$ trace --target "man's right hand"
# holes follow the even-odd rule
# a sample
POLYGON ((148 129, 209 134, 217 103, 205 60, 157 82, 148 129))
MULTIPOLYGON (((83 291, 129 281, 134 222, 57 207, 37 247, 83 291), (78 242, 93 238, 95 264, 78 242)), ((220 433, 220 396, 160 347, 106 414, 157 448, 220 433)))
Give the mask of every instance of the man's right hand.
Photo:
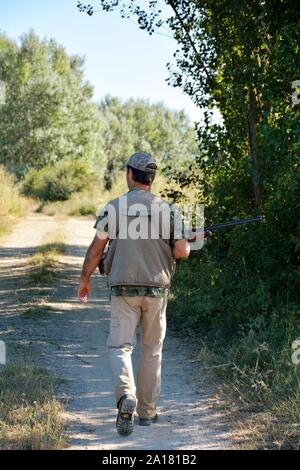
POLYGON ((108 242, 108 238, 106 234, 106 239, 100 239, 97 234, 89 247, 86 254, 83 266, 80 280, 80 284, 78 290, 78 297, 81 302, 86 303, 88 299, 88 296, 91 291, 91 276, 97 267, 102 256, 104 250, 108 242))
POLYGON ((88 295, 90 294, 92 288, 91 285, 91 281, 90 279, 86 280, 82 280, 81 278, 78 290, 78 296, 79 300, 83 303, 87 303, 88 299, 88 295))

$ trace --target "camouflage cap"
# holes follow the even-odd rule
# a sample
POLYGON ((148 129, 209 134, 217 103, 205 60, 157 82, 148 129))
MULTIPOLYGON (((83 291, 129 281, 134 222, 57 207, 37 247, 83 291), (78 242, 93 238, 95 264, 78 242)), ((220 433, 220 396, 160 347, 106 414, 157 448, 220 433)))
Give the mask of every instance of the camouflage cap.
POLYGON ((155 158, 150 154, 145 152, 137 152, 131 156, 129 160, 125 163, 124 167, 130 166, 130 167, 143 171, 147 172, 147 170, 156 170, 157 166, 155 158))

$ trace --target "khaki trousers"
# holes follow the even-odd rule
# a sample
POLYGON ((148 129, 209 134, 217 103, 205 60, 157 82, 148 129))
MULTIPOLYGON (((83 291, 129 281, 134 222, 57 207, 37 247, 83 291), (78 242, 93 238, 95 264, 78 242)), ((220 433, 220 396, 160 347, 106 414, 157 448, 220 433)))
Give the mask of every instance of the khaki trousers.
POLYGON ((161 386, 161 373, 162 349, 166 331, 166 314, 167 294, 162 298, 143 296, 111 296, 111 313, 110 332, 107 344, 110 349, 110 359, 115 385, 115 394, 117 403, 123 395, 130 394, 136 396, 138 402, 137 411, 139 417, 155 417, 161 386), (136 343, 136 328, 140 323, 141 341, 141 348, 137 379, 137 385, 135 385, 131 356, 136 343))

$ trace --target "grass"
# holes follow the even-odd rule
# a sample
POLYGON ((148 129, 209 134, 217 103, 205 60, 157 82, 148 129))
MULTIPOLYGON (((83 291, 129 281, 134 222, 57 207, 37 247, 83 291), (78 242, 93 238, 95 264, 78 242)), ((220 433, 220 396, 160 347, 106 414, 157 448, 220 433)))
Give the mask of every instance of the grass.
POLYGON ((14 176, 7 172, 4 167, 0 165, 0 218, 11 216, 18 217, 24 214, 29 205, 32 204, 32 200, 24 197, 20 196, 19 190, 19 186, 16 182, 14 176))
POLYGON ((62 417, 63 407, 56 397, 56 391, 60 381, 52 374, 34 363, 21 363, 9 364, 0 369, 0 449, 13 450, 45 450, 60 449, 66 446, 65 428, 62 417))
POLYGON ((200 263, 198 258, 179 263, 173 285, 173 289, 169 304, 169 323, 171 327, 194 343, 195 361, 204 364, 205 381, 211 379, 216 383, 222 402, 226 401, 228 410, 234 409, 236 437, 243 449, 300 449, 300 365, 292 363, 292 344, 299 335, 300 327, 299 305, 295 304, 276 303, 268 291, 268 285, 261 280, 248 277, 245 288, 241 275, 237 281, 226 269, 213 259, 203 250, 200 263), (243 291, 247 286, 247 294, 243 295, 243 291))
POLYGON ((30 299, 28 299, 28 294, 24 291, 19 295, 19 299, 24 305, 24 311, 22 316, 27 319, 35 319, 44 317, 51 312, 51 307, 47 305, 50 286, 57 279, 57 271, 60 255, 64 253, 66 248, 65 244, 63 242, 64 236, 61 232, 57 231, 49 234, 44 238, 44 244, 40 246, 34 254, 29 258, 28 263, 29 270, 26 276, 26 285, 37 287, 38 291, 34 295, 31 288, 30 295, 30 299))
POLYGON ((9 223, 3 219, 2 218, 2 222, 0 218, 0 238, 1 238, 8 235, 11 231, 11 227, 9 223))
POLYGON ((271 362, 265 357, 260 359, 260 355, 267 352, 265 344, 258 348, 252 348, 253 360, 251 365, 245 354, 250 352, 246 340, 234 340, 226 347, 218 348, 212 343, 196 337, 192 335, 189 339, 194 351, 193 363, 200 364, 201 374, 199 378, 200 385, 210 383, 214 385, 220 400, 228 417, 228 423, 232 430, 232 440, 234 448, 240 450, 300 450, 300 369, 290 363, 290 351, 277 350, 277 346, 270 352, 271 362), (234 345, 235 352, 231 350, 234 345))
POLYGON ((300 393, 290 396, 286 400, 270 402, 269 410, 254 413, 245 419, 240 424, 240 432, 246 436, 246 440, 239 445, 243 449, 255 448, 261 450, 300 450, 300 393))
POLYGON ((66 248, 63 242, 63 236, 60 232, 55 232, 48 235, 44 244, 40 246, 34 254, 29 258, 28 263, 30 270, 28 277, 28 281, 30 284, 39 285, 52 284, 57 275, 57 266, 60 255, 64 253, 66 248))
POLYGON ((12 175, 8 174, 2 166, 0 166, 0 216, 2 217, 11 215, 15 216, 19 216, 23 214, 25 209, 25 200, 19 195, 18 188, 12 175))
POLYGON ((54 269, 57 261, 57 255, 56 251, 49 250, 48 252, 39 252, 33 255, 30 259, 28 263, 31 268, 31 271, 28 276, 30 284, 39 284, 37 285, 46 284, 51 284, 56 277, 56 273, 54 269))
POLYGON ((36 209, 36 202, 28 198, 22 197, 19 192, 19 186, 16 182, 14 177, 6 171, 4 167, 0 165, 0 238, 7 236, 11 231, 13 226, 19 218, 25 214, 29 209, 33 210, 36 209))
POLYGON ((23 314, 21 315, 25 318, 29 318, 31 319, 43 317, 50 313, 51 313, 52 309, 46 304, 42 305, 38 303, 34 303, 32 302, 25 310, 23 314))
MULTIPOLYGON (((233 425, 234 431, 233 435, 238 444, 238 448, 250 450, 285 449, 300 450, 300 367, 291 363, 291 349, 289 345, 289 339, 283 334, 281 346, 275 340, 258 344, 251 337, 251 343, 248 336, 232 339, 227 345, 220 348, 207 341, 197 356, 198 361, 205 364, 206 376, 206 382, 210 379, 216 384, 221 399, 226 401, 227 409, 234 409, 235 421, 233 425)), ((268 326, 270 331, 274 330, 274 326, 270 322, 268 326)), ((267 340, 267 332, 260 331, 260 335, 265 334, 267 340)))

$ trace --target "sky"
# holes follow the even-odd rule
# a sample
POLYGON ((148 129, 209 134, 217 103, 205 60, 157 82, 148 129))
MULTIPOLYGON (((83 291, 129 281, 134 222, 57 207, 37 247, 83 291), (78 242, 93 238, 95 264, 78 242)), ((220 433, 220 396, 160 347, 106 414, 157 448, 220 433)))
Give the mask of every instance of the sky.
POLYGON ((189 97, 183 94, 179 88, 174 88, 165 83, 168 77, 167 62, 174 62, 173 54, 176 49, 176 43, 173 38, 156 34, 149 36, 147 32, 141 30, 132 21, 122 18, 118 12, 109 13, 100 12, 91 17, 77 10, 77 0, 0 0, 0 31, 5 33, 12 38, 17 39, 32 28, 41 37, 53 38, 65 47, 69 54, 77 54, 85 57, 85 76, 94 87, 94 99, 99 100, 107 94, 126 100, 132 97, 137 98, 145 98, 152 102, 162 102, 170 108, 179 110, 184 109, 193 121, 201 121, 202 111, 196 108, 189 97))

